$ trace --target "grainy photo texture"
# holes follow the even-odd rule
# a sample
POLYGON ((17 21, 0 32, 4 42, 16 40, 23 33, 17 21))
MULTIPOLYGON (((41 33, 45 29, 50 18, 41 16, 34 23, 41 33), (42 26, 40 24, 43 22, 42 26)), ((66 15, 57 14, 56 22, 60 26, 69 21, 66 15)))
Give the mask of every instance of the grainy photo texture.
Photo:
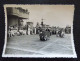
POLYGON ((74 9, 74 5, 13 5, 7 4, 9 5, 4 5, 5 19, 5 40, 3 52, 2 57, 53 57, 51 58, 60 57, 77 58, 75 50, 75 47, 73 37, 73 25, 74 9))

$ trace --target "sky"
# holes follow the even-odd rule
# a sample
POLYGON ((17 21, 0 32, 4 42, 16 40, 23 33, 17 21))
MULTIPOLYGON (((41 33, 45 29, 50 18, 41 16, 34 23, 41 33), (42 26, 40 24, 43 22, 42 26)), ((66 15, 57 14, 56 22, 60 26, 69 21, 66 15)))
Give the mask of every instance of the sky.
MULTIPOLYGON (((42 17, 44 20, 43 19, 44 24, 51 25, 49 26, 53 26, 66 27, 64 26, 68 25, 72 26, 73 24, 74 8, 74 5, 17 5, 19 8, 19 6, 25 9, 28 9, 29 13, 30 11, 29 15, 29 19, 26 21, 33 22, 33 23, 35 27, 37 22, 41 23, 42 19, 41 21, 42 17)), ((15 8, 15 5, 14 6, 15 8)))

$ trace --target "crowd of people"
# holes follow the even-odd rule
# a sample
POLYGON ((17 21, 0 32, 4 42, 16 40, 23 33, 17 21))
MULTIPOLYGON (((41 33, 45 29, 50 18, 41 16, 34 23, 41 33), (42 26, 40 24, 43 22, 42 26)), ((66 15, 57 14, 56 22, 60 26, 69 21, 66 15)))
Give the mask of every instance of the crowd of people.
POLYGON ((43 27, 36 28, 36 27, 32 30, 27 29, 29 30, 22 30, 16 31, 18 30, 12 30, 10 27, 8 31, 8 36, 10 37, 15 35, 19 35, 17 36, 22 35, 27 35, 40 34, 38 33, 42 30, 45 30, 50 32, 50 35, 56 35, 57 37, 61 36, 59 37, 64 37, 65 33, 70 34, 71 32, 71 27, 67 27, 63 28, 59 27, 53 27, 41 28, 43 27))

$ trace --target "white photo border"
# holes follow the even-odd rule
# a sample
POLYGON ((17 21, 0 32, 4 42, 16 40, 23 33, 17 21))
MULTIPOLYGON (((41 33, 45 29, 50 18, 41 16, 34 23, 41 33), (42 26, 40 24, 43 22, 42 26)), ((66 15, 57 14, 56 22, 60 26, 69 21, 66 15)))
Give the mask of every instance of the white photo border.
MULTIPOLYGON (((61 58, 77 58, 76 52, 75 49, 74 41, 73 36, 73 24, 71 27, 71 39, 73 51, 73 55, 19 55, 9 54, 5 54, 6 47, 7 41, 7 16, 6 7, 20 7, 20 5, 22 6, 26 5, 30 5, 28 4, 6 4, 4 5, 5 19, 5 34, 4 45, 2 55, 2 57, 21 57, 26 58, 27 57, 40 58, 38 57, 43 58, 57 58, 55 57, 59 58, 63 57, 61 58)), ((42 5, 40 4, 31 4, 32 5, 42 5)), ((59 5, 64 5, 62 4, 56 4, 59 5)), ((45 5, 47 4, 42 4, 45 5)), ((53 5, 55 5, 54 3, 53 5)), ((66 5, 66 4, 65 3, 65 5, 66 5)), ((74 5, 73 4, 73 6, 74 6, 74 5)))

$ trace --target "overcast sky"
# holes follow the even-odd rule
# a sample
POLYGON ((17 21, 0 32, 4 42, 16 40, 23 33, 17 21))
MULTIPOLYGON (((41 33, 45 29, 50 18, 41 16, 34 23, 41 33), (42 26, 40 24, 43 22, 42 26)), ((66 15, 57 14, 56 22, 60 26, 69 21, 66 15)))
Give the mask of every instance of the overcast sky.
POLYGON ((42 20, 41 21, 42 17, 44 20, 43 20, 45 24, 52 26, 56 26, 65 27, 67 25, 72 25, 73 23, 74 9, 74 5, 23 5, 21 6, 22 5, 17 5, 25 9, 28 9, 29 13, 30 11, 29 16, 29 20, 26 21, 33 22, 34 23, 34 27, 38 21, 40 24, 42 20))

